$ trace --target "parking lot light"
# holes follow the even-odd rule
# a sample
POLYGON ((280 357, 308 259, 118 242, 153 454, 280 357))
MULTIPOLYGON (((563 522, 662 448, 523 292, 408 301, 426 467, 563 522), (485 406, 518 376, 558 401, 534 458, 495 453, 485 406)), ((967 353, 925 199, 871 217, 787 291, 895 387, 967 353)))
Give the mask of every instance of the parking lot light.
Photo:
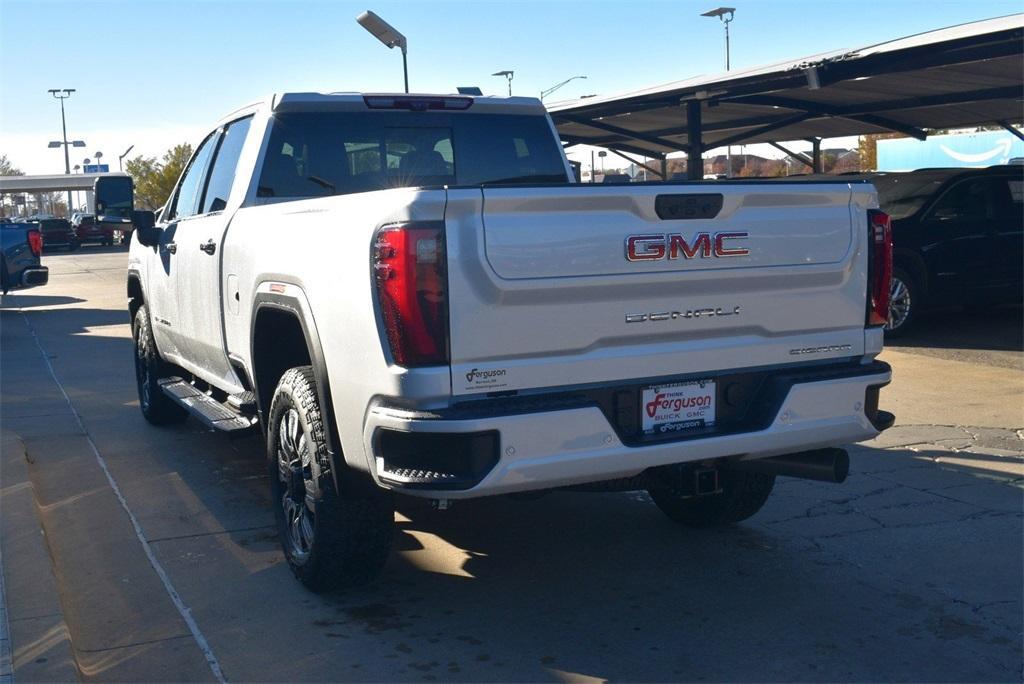
POLYGON ((512 89, 511 85, 513 78, 514 74, 514 70, 504 70, 493 73, 492 76, 501 77, 505 77, 507 80, 508 90, 508 94, 511 98, 512 94, 512 89))
POLYGON ((357 16, 356 21, 365 29, 390 49, 397 46, 401 49, 403 65, 405 92, 409 92, 407 64, 407 41, 404 35, 399 32, 372 11, 368 10, 357 16))

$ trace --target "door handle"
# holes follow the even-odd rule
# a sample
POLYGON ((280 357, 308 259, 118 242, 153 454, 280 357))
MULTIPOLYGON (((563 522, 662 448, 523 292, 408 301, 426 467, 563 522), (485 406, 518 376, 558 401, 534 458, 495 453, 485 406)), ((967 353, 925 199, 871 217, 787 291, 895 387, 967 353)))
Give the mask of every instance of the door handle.
POLYGON ((175 242, 172 241, 165 244, 165 248, 167 252, 171 254, 175 254, 177 250, 177 246, 175 242))
POLYGON ((207 241, 199 246, 199 249, 209 255, 213 255, 216 250, 216 245, 211 238, 207 240, 207 241))

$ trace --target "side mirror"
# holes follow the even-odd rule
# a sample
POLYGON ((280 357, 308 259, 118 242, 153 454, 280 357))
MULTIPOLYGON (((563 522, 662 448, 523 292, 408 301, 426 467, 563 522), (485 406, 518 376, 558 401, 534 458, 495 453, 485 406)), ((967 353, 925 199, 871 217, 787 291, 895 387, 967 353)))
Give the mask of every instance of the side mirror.
POLYGON ((105 221, 126 223, 131 220, 134 203, 134 191, 132 178, 128 176, 115 176, 101 176, 95 180, 94 188, 95 213, 97 222, 105 221))
POLYGON ((136 210, 131 212, 131 220, 134 227, 134 232, 135 238, 141 244, 148 247, 152 247, 158 244, 160 236, 160 230, 155 227, 155 213, 151 211, 136 210))

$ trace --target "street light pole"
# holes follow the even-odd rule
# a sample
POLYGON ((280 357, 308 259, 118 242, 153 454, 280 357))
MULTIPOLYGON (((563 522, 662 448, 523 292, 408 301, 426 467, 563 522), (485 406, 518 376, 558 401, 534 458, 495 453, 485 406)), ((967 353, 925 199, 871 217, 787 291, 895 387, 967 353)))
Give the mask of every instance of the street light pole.
POLYGON ((123 171, 123 165, 122 163, 124 158, 131 152, 135 145, 131 145, 123 154, 119 155, 119 171, 123 171))
MULTIPOLYGON (((720 19, 724 26, 725 32, 725 66, 727 73, 730 69, 730 42, 729 25, 734 18, 735 8, 729 7, 719 7, 701 14, 701 16, 710 17, 716 17, 720 19)), ((727 148, 727 178, 732 178, 731 149, 731 144, 727 148)))
MULTIPOLYGON (((75 89, 68 89, 50 89, 48 92, 55 98, 60 100, 62 120, 62 132, 66 171, 66 175, 70 175, 70 165, 68 145, 64 104, 64 100, 70 97, 72 93, 76 92, 75 89)), ((70 209, 72 201, 70 189, 67 193, 68 207, 68 212, 70 215, 70 209)))
POLYGON ((545 90, 542 90, 540 94, 540 98, 543 102, 544 98, 556 91, 570 82, 577 79, 587 79, 587 76, 583 75, 578 75, 569 78, 545 90))
POLYGON ((505 77, 507 80, 508 90, 508 94, 511 98, 512 94, 512 88, 511 84, 513 79, 514 74, 514 70, 504 70, 497 72, 493 73, 492 76, 505 77))
POLYGON ((401 49, 403 64, 403 69, 405 92, 409 93, 407 62, 407 38, 391 26, 372 11, 367 10, 356 17, 356 21, 381 42, 390 49, 397 46, 401 49))

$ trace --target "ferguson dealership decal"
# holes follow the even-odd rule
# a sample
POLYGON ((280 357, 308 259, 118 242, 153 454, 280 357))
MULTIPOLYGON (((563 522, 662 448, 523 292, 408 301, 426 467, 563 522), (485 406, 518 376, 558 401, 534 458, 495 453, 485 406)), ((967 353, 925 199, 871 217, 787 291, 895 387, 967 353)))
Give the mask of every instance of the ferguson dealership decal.
POLYGON ((507 385, 505 378, 507 372, 506 369, 485 369, 473 368, 464 375, 468 386, 473 389, 485 388, 488 389, 494 389, 503 387, 507 385))
POLYGON ((642 428, 645 434, 659 434, 701 427, 709 427, 715 425, 715 383, 711 381, 698 381, 665 386, 649 387, 643 390, 641 403, 642 415, 642 428))

